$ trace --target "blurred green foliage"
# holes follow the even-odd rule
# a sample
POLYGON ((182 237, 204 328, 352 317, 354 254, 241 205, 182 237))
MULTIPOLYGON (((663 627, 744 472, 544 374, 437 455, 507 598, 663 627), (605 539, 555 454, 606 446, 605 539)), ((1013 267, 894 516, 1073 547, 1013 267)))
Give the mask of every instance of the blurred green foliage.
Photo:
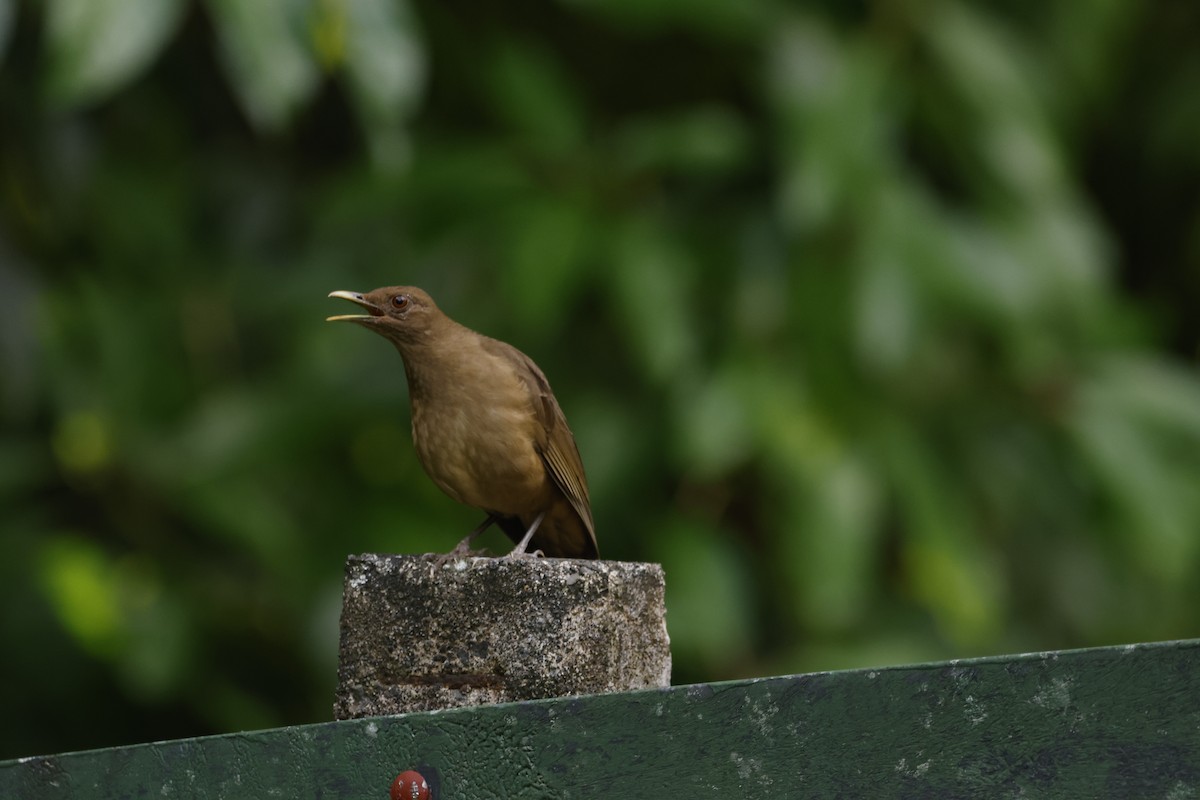
POLYGON ((377 337, 324 324, 330 290, 419 283, 456 319, 526 350, 548 373, 585 455, 603 555, 665 563, 677 682, 1195 635, 1200 595, 1200 386, 1195 367, 1200 279, 1200 5, 1176 1, 783 3, 766 0, 601 0, 483 4, 388 0, 0 0, 0 718, 0 757, 327 719, 332 696, 342 561, 348 552, 446 550, 478 520, 425 479, 410 446, 404 380, 397 355, 377 337))

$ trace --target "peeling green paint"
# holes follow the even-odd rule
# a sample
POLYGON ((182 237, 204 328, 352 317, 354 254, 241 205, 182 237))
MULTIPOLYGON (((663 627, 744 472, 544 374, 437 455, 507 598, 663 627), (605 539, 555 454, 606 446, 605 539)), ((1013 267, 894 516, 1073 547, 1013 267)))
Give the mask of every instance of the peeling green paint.
POLYGON ((694 685, 654 691, 570 698, 345 721, 0 762, 0 798, 63 800, 70 798, 386 798, 390 782, 404 769, 417 769, 431 783, 435 798, 634 797, 975 798, 979 797, 1200 798, 1200 640, 694 685))

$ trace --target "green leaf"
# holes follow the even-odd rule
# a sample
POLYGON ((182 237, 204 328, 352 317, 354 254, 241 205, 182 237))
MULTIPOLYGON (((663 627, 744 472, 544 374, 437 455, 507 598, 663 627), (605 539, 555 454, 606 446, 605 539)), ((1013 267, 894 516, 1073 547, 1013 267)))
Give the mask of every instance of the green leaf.
POLYGON ((903 532, 903 562, 909 591, 933 616, 944 634, 961 646, 982 643, 997 634, 1005 607, 1007 590, 995 559, 990 555, 981 537, 962 481, 944 457, 921 436, 918 427, 898 422, 891 424, 884 440, 884 463, 892 483, 903 532))
POLYGON ((690 662, 702 664, 707 675, 729 675, 734 666, 746 657, 755 635, 755 617, 749 604, 751 579, 743 554, 733 538, 708 525, 676 517, 651 523, 656 533, 649 545, 652 558, 669 566, 666 603, 670 611, 668 625, 673 655, 690 662))
POLYGON ((686 465, 691 476, 701 480, 713 480, 730 471, 750 455, 752 431, 747 400, 749 386, 733 363, 721 367, 703 379, 676 392, 675 420, 679 429, 677 448, 680 452, 680 462, 686 465))
POLYGON ((346 16, 345 68, 350 88, 377 164, 397 165, 407 160, 407 139, 402 124, 412 113, 424 88, 427 68, 425 51, 408 4, 402 0, 356 0, 337 6, 346 16))
POLYGON ((983 11, 958 2, 943 5, 922 29, 934 58, 939 61, 937 76, 953 85, 951 102, 962 103, 956 134, 961 137, 964 128, 969 135, 961 142, 972 149, 991 181, 1020 197, 1035 202, 1058 196, 1067 186, 1068 174, 1062 150, 1054 135, 1037 90, 1039 78, 1035 54, 1024 47, 1003 25, 983 11))
MULTIPOLYGON (((51 63, 49 86, 52 97, 63 106, 95 101, 120 88, 147 67, 178 28, 184 8, 182 0, 47 0, 46 32, 51 63)), ((6 2, 0 2, 0 47, 4 39, 12 7, 6 2)))
POLYGON ((855 342, 860 360, 869 368, 887 374, 897 374, 907 365, 916 345, 921 310, 913 273, 885 240, 879 246, 867 248, 862 257, 854 310, 855 342))
POLYGON ((251 4, 240 0, 206 0, 219 37, 222 57, 231 83, 252 123, 262 130, 277 131, 287 123, 295 112, 316 90, 320 73, 305 35, 306 14, 311 10, 311 0, 260 0, 251 4))
POLYGON ((577 91, 562 67, 548 49, 529 42, 507 41, 493 54, 486 76, 490 89, 490 99, 499 116, 531 146, 557 155, 576 148, 583 142, 585 128, 584 111, 577 91))
POLYGON ((120 588, 116 582, 112 560, 102 548, 80 535, 68 534, 51 537, 43 547, 39 567, 42 588, 64 627, 85 649, 104 658, 119 655, 122 642, 123 628, 122 610, 119 598, 120 588))
POLYGON ((892 101, 885 61, 872 49, 838 39, 824 24, 800 17, 789 21, 772 34, 767 59, 767 86, 777 120, 776 143, 782 162, 781 211, 788 226, 803 230, 827 223, 831 214, 850 211, 860 215, 863 208, 870 207, 875 189, 892 174, 889 110, 892 101))
POLYGON ((505 232, 508 239, 508 268, 504 287, 510 299, 512 309, 532 328, 543 333, 559 324, 569 307, 568 300, 574 289, 581 271, 594 224, 586 210, 568 199, 549 195, 537 195, 517 205, 506 216, 505 232))
POLYGON ((657 380, 666 381, 691 371, 698 359, 695 320, 689 296, 689 278, 694 272, 692 261, 677 243, 646 219, 633 219, 613 238, 613 279, 610 283, 614 302, 631 346, 642 360, 646 371, 657 380))
POLYGON ((1116 508, 1115 532, 1137 564, 1161 582, 1172 583, 1187 580, 1200 544, 1195 535, 1195 521, 1200 515, 1200 487, 1195 478, 1200 459, 1196 454, 1200 439, 1200 386, 1193 376, 1177 373, 1153 362, 1142 364, 1128 357, 1111 362, 1083 381, 1066 425, 1089 470, 1116 508))
MULTIPOLYGON (((1200 448, 1200 376, 1193 370, 1185 370, 1166 360, 1147 355, 1130 355, 1108 357, 1102 369, 1106 386, 1116 397, 1127 412, 1155 428, 1165 436, 1170 438, 1183 437, 1193 446, 1200 448)), ((1200 449, 1194 451, 1200 458, 1200 449)))
POLYGON ((1119 56, 1126 51, 1130 31, 1142 30, 1151 8, 1145 4, 1123 0, 1073 0, 1046 7, 1048 23, 1039 43, 1053 61, 1046 73, 1059 79, 1051 85, 1056 90, 1050 102, 1052 112, 1061 118, 1071 118, 1102 100, 1114 81, 1120 80, 1128 66, 1127 60, 1119 56))
POLYGON ((751 150, 750 135, 743 118, 730 108, 718 106, 706 106, 679 113, 660 115, 630 123, 620 132, 619 151, 634 169, 676 170, 683 173, 716 174, 731 172, 745 164, 751 150))
POLYGON ((789 533, 781 543, 802 618, 813 630, 850 630, 864 622, 875 594, 883 492, 877 475, 860 455, 847 449, 830 455, 826 463, 796 480, 792 493, 789 533))

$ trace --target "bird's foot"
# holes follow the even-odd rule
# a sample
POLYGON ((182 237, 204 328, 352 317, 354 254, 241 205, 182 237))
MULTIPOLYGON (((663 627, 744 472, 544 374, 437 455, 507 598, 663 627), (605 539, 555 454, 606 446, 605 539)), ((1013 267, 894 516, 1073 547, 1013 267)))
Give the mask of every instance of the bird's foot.
POLYGON ((542 550, 536 550, 531 553, 526 552, 527 548, 545 516, 546 512, 542 511, 537 516, 521 540, 506 557, 508 560, 515 560, 521 558, 535 558, 543 555, 542 550))
POLYGON ((518 560, 527 559, 544 558, 545 556, 542 550, 536 550, 532 552, 518 551, 515 549, 502 558, 509 560, 518 560))
POLYGON ((487 549, 471 549, 472 541, 497 520, 496 515, 489 513, 485 520, 460 541, 452 551, 439 556, 434 560, 432 570, 436 571, 448 563, 463 558, 487 556, 487 549))
POLYGON ((448 564, 463 558, 483 557, 489 555, 489 553, 486 548, 473 549, 470 545, 469 538, 459 543, 454 549, 446 553, 438 555, 433 562, 432 569, 436 571, 448 564))

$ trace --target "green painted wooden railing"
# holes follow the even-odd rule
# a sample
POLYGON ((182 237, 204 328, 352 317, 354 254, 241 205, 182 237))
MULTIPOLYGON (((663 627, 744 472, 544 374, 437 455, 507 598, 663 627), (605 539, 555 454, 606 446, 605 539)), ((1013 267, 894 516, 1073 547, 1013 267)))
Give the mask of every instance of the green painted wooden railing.
POLYGON ((411 768, 425 775, 436 798, 693 798, 700 797, 845 798, 1200 798, 1200 640, 1196 640, 684 686, 664 690, 560 699, 326 723, 0 762, 0 798, 63 800, 67 798, 386 798, 394 776, 411 768))

